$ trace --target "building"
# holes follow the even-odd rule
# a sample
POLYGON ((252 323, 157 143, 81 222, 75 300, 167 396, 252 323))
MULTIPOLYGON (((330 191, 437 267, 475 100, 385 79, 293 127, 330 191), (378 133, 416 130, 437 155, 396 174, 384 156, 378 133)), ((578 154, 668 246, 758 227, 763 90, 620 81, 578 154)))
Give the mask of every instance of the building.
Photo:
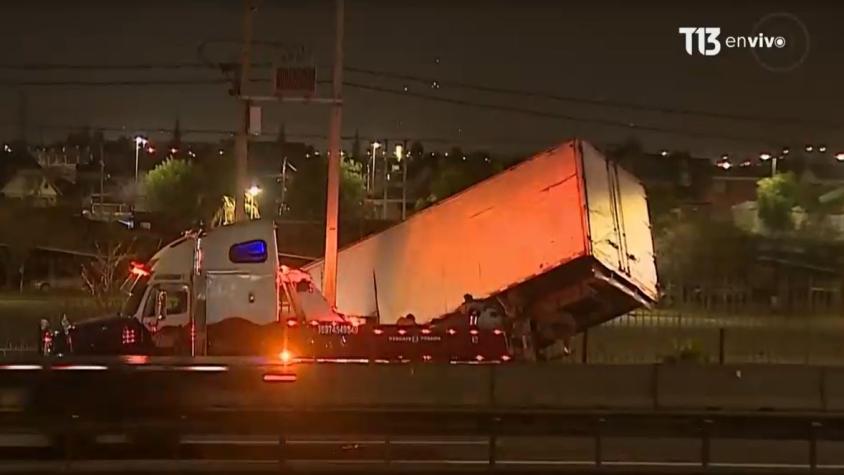
POLYGON ((4 198, 24 201, 34 206, 45 207, 57 205, 60 195, 59 189, 41 168, 28 168, 18 170, 0 189, 0 193, 4 198))

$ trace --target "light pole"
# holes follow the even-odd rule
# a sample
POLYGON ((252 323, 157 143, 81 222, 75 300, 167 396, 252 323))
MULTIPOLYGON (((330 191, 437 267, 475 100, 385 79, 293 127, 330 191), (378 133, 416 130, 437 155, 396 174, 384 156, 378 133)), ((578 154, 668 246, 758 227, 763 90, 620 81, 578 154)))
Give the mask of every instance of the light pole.
POLYGON ((396 144, 394 152, 397 160, 402 168, 402 192, 401 215, 402 221, 406 219, 406 198, 407 200, 406 191, 407 163, 404 144, 396 144))
POLYGON ((136 136, 134 140, 136 145, 135 150, 135 184, 137 188, 138 183, 139 165, 139 155, 140 149, 148 143, 147 139, 141 136, 136 136))
POLYGON ((381 143, 374 141, 371 145, 372 149, 372 153, 370 159, 370 163, 368 169, 367 183, 367 187, 370 191, 374 188, 375 184, 376 168, 376 157, 377 149, 381 147, 381 143))
POLYGON ((774 156, 766 152, 760 153, 760 160, 765 161, 771 160, 771 175, 772 177, 776 175, 777 165, 777 161, 778 157, 774 156))

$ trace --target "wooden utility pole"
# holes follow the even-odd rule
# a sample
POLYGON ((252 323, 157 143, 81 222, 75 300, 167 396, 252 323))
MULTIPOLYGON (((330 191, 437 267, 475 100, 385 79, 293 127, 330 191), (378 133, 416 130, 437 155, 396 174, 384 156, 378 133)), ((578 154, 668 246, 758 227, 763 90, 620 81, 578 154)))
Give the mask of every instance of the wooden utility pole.
POLYGON ((244 97, 249 80, 250 58, 252 35, 253 0, 244 0, 244 10, 242 22, 243 35, 240 58, 240 66, 236 92, 239 103, 239 121, 237 133, 235 139, 235 179, 236 183, 235 190, 235 222, 246 220, 245 205, 245 191, 249 185, 247 181, 247 168, 249 121, 250 101, 244 97))
POLYGON ((335 18, 336 24, 332 92, 332 102, 329 130, 329 145, 326 223, 325 254, 323 278, 323 292, 327 301, 332 307, 336 305, 336 289, 339 197, 341 161, 342 92, 344 19, 344 0, 336 0, 336 7, 335 18))

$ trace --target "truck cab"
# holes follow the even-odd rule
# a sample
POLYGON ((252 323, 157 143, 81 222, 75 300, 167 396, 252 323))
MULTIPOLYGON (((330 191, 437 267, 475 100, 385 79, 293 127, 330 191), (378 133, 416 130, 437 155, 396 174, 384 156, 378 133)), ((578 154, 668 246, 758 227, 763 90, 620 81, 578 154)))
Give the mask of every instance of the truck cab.
POLYGON ((257 220, 201 231, 191 231, 161 249, 146 263, 133 262, 126 285, 129 295, 119 317, 79 323, 64 329, 65 341, 60 345, 57 337, 53 345, 63 353, 86 354, 142 353, 155 354, 280 357, 285 360, 310 361, 449 361, 496 362, 510 360, 503 329, 480 323, 480 318, 456 315, 427 324, 412 323, 379 325, 377 316, 358 317, 341 314, 328 304, 309 273, 279 265, 274 222, 257 220))

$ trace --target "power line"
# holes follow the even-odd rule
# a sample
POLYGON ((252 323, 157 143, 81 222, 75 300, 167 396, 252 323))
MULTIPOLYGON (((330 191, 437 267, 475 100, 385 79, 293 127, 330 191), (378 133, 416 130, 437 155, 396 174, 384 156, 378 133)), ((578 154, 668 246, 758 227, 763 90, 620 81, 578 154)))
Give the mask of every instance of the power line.
POLYGON ((763 137, 752 137, 718 133, 697 131, 676 128, 647 125, 640 125, 616 120, 577 116, 512 106, 451 98, 402 90, 398 90, 376 86, 349 82, 345 82, 344 86, 383 93, 398 95, 475 108, 505 112, 511 112, 536 117, 595 124, 607 127, 653 132, 704 138, 717 138, 740 142, 756 143, 761 142, 772 144, 770 139, 763 137))
POLYGON ((811 120, 788 117, 777 117, 759 116, 725 113, 695 109, 654 106, 631 102, 599 100, 573 96, 566 96, 548 93, 497 87, 411 75, 353 67, 346 67, 347 71, 366 75, 411 81, 429 85, 435 83, 441 86, 448 86, 482 92, 516 96, 546 99, 562 102, 577 103, 596 106, 681 115, 693 115, 717 119, 726 119, 730 120, 789 125, 803 125, 818 126, 828 128, 842 128, 843 124, 824 121, 811 120))
POLYGON ((230 81, 223 79, 168 79, 164 80, 0 80, 0 86, 15 87, 95 87, 126 86, 174 86, 197 85, 218 85, 230 83, 230 81))
MULTIPOLYGON (((419 83, 429 85, 436 82, 440 85, 495 94, 544 99, 560 102, 574 103, 592 106, 681 115, 781 125, 798 125, 836 129, 843 128, 844 124, 826 121, 788 117, 759 116, 718 112, 699 109, 659 106, 624 101, 591 99, 582 97, 562 95, 545 92, 498 87, 435 78, 352 66, 343 68, 346 72, 419 83)), ((47 63, 0 64, 0 70, 42 71, 47 70, 101 70, 106 71, 151 70, 206 69, 216 69, 214 65, 198 62, 176 62, 170 63, 87 64, 47 63)), ((12 81, 11 85, 0 81, 0 85, 41 86, 58 85, 95 85, 82 81, 72 84, 62 81, 34 81, 16 82, 12 81)), ((121 84, 110 82, 104 85, 178 85, 178 82, 152 81, 156 84, 145 84, 141 80, 137 84, 133 81, 121 81, 121 84)), ((271 67, 272 63, 256 62, 251 67, 258 69, 271 67)))
MULTIPOLYGON (((590 123, 607 127, 694 137, 724 139, 737 142, 756 143, 762 142, 771 145, 773 141, 764 137, 753 137, 650 125, 643 125, 615 120, 572 115, 514 106, 445 97, 406 90, 401 90, 347 81, 344 86, 357 89, 467 107, 513 113, 542 118, 584 123, 590 123)), ((232 83, 226 79, 177 79, 173 80, 88 80, 66 81, 0 81, 0 86, 39 86, 98 87, 121 86, 151 86, 222 85, 232 83)), ((265 78, 255 78, 251 82, 268 82, 265 78)))

